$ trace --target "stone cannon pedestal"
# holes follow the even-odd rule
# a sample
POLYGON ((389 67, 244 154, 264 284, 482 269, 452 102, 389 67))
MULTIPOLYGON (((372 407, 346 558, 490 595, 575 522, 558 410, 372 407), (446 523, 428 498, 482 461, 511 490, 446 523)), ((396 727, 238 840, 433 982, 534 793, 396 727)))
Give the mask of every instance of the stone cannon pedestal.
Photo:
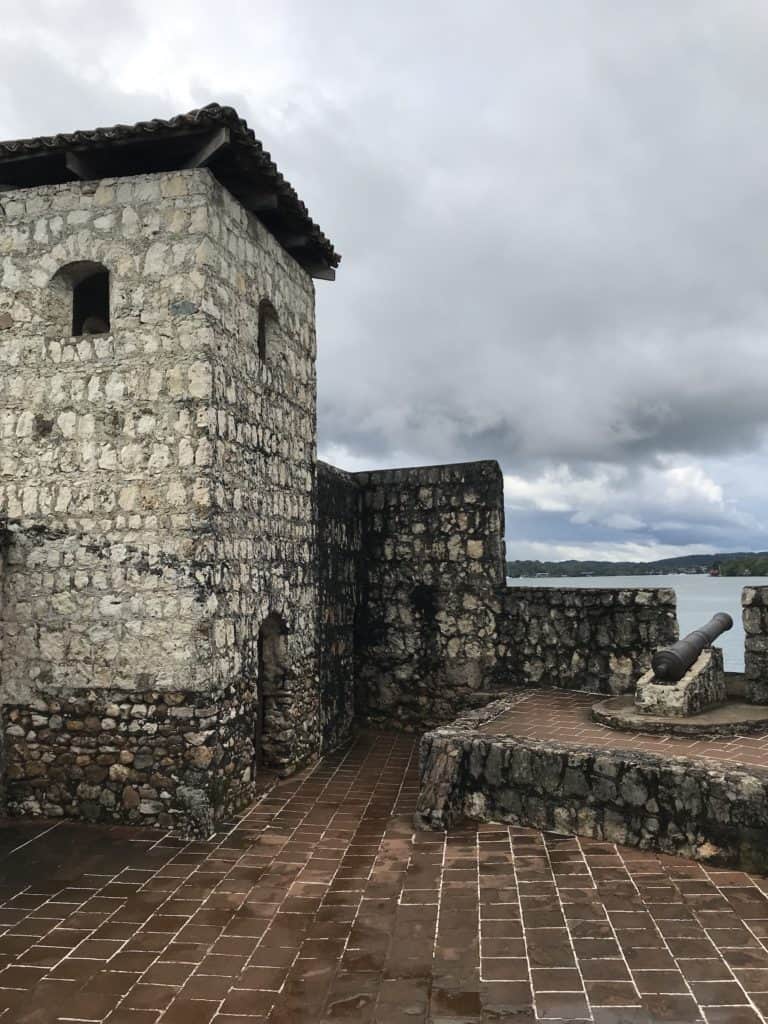
POLYGON ((714 647, 704 649, 685 675, 677 682, 660 682, 651 668, 638 681, 635 693, 597 702, 592 709, 592 720, 619 730, 661 735, 706 737, 763 733, 768 729, 768 708, 747 703, 738 695, 729 695, 721 649, 714 647))
POLYGON ((705 649, 682 678, 677 683, 663 683, 658 681, 652 669, 645 673, 638 681, 635 696, 636 710, 648 715, 687 717, 724 703, 727 697, 722 650, 714 647, 705 649))

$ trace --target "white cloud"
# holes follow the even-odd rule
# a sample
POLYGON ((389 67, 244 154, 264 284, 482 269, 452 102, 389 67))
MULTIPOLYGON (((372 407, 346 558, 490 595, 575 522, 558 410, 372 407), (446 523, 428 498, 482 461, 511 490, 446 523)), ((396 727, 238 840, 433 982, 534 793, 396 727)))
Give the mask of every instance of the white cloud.
POLYGON ((504 476, 505 502, 509 508, 535 508, 544 511, 575 511, 581 515, 588 515, 587 510, 603 507, 611 498, 612 488, 626 479, 627 471, 619 466, 597 466, 591 475, 576 475, 566 464, 548 468, 535 479, 510 474, 504 476))
POLYGON ((636 516, 626 513, 618 512, 607 516, 600 520, 602 524, 612 529, 623 530, 638 530, 644 528, 646 525, 644 521, 636 516))
POLYGON ((666 483, 664 497, 670 506, 683 505, 690 502, 697 503, 704 503, 722 508, 724 504, 723 492, 722 487, 709 477, 700 466, 689 464, 683 465, 672 465, 662 471, 662 476, 666 483))
POLYGON ((534 508, 543 511, 572 512, 571 521, 577 524, 596 522, 615 529, 637 529, 645 525, 636 510, 646 507, 691 513, 703 507, 708 511, 726 512, 722 487, 713 480, 701 466, 690 463, 674 463, 670 457, 659 459, 660 465, 647 466, 632 476, 626 467, 611 465, 596 465, 578 475, 566 465, 547 468, 537 476, 529 478, 509 474, 504 478, 506 505, 511 509, 534 508))

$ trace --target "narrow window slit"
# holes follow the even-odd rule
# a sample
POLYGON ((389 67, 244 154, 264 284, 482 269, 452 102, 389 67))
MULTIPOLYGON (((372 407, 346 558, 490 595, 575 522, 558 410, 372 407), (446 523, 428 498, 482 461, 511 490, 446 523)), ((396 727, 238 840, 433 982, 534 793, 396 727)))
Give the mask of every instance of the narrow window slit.
POLYGON ((262 362, 270 362, 275 353, 274 348, 278 337, 279 327, 279 322, 275 308, 270 301, 265 299, 260 302, 258 309, 258 330, 257 341, 259 356, 262 362))

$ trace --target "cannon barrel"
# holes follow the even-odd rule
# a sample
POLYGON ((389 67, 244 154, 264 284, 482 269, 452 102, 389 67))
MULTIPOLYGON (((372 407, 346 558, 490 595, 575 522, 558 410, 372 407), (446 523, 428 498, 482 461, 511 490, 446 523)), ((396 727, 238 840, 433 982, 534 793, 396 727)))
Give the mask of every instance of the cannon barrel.
POLYGON ((706 647, 710 646, 722 633, 732 628, 733 624, 732 618, 728 613, 718 612, 706 624, 688 634, 670 647, 657 651, 652 658, 652 668, 657 679, 663 682, 674 683, 681 679, 706 647))

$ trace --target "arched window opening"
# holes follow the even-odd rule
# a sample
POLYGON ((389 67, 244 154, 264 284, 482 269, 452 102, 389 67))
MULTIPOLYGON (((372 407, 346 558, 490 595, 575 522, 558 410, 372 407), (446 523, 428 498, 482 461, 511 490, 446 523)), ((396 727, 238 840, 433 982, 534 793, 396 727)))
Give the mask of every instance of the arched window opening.
POLYGON ((258 635, 258 703, 256 729, 254 740, 257 768, 262 764, 277 766, 280 761, 277 733, 279 726, 276 713, 279 701, 284 692, 288 669, 287 646, 287 628, 280 616, 273 612, 269 614, 262 624, 258 635))
POLYGON ((103 265, 88 261, 79 261, 68 265, 60 269, 55 276, 54 283, 71 291, 71 334, 75 337, 90 334, 104 334, 110 332, 110 285, 109 272, 103 265))
POLYGON ((264 363, 270 360, 273 355, 274 344, 279 335, 279 321, 275 308, 269 300, 265 299, 260 302, 258 310, 258 331, 257 340, 259 356, 264 363))

